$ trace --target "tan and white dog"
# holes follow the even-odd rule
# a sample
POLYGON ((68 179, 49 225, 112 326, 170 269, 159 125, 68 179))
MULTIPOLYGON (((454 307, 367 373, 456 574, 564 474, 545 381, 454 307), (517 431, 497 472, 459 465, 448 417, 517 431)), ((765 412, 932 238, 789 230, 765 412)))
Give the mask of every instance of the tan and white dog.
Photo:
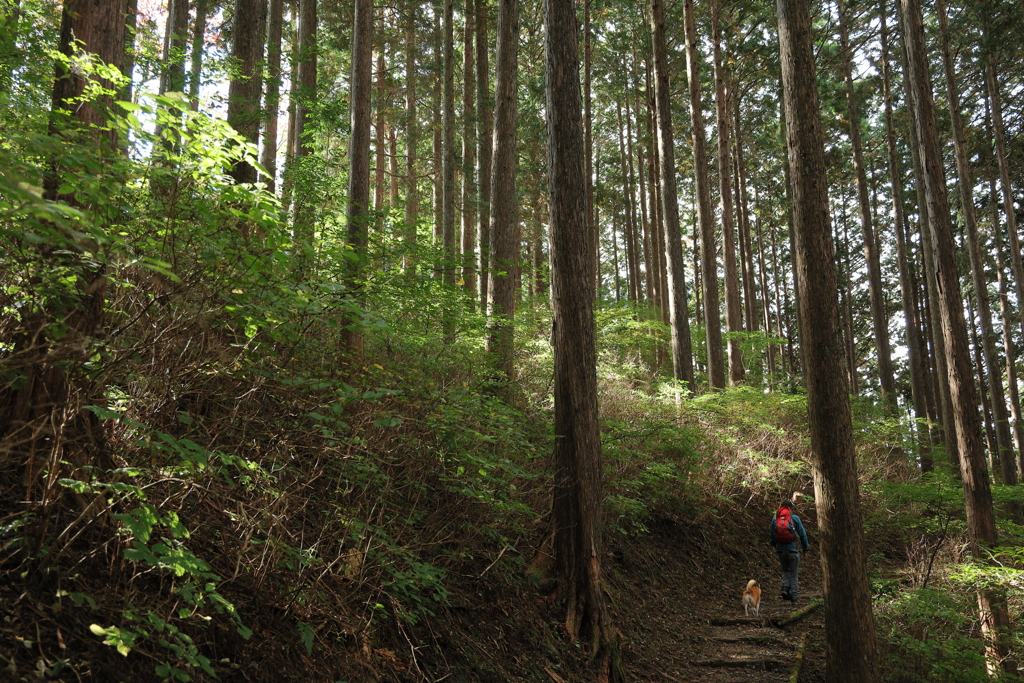
POLYGON ((751 579, 748 583, 742 595, 742 599, 745 615, 749 616, 749 612, 752 610, 755 616, 759 616, 759 610, 761 598, 761 591, 756 580, 751 579))

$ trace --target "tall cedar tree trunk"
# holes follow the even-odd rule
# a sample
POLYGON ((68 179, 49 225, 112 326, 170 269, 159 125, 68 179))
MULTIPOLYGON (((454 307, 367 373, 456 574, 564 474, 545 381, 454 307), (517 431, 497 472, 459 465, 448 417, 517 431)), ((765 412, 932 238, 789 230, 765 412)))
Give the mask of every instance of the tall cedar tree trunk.
POLYGON ((476 135, 477 143, 477 169, 478 189, 477 200, 479 215, 479 251, 478 272, 480 309, 483 314, 487 312, 490 268, 489 269, 491 247, 490 226, 491 172, 493 152, 493 106, 489 86, 488 0, 476 0, 475 5, 476 16, 475 29, 477 106, 478 110, 476 135))
POLYGON ((801 295, 798 310, 811 440, 825 598, 826 678, 831 683, 872 683, 878 680, 871 596, 867 573, 848 389, 842 365, 835 361, 843 354, 838 305, 834 247, 831 240, 824 148, 813 51, 813 38, 808 4, 801 0, 777 0, 779 35, 787 129, 787 144, 793 183, 796 272, 801 295))
POLYGON ((634 302, 638 301, 638 269, 634 237, 635 231, 635 226, 634 222, 635 214, 633 207, 627 165, 627 157, 625 149, 624 133, 621 102, 616 102, 620 166, 623 182, 624 219, 625 219, 624 233, 626 252, 628 290, 627 294, 629 301, 634 302))
POLYGON ((655 106, 662 219, 664 226, 667 267, 667 284, 674 378, 692 392, 695 388, 693 359, 679 215, 675 169, 674 144, 670 100, 671 95, 668 70, 664 12, 664 0, 651 0, 649 18, 652 34, 655 106))
MULTIPOLYGON (((918 133, 924 176, 938 289, 937 303, 947 355, 947 377, 951 400, 972 554, 981 561, 986 557, 986 549, 997 544, 997 534, 989 481, 981 435, 977 393, 974 385, 956 263, 955 245, 947 198, 944 169, 929 78, 921 10, 917 0, 901 0, 903 35, 908 58, 909 101, 915 127, 918 133)), ((1004 595, 993 589, 981 589, 978 594, 979 610, 982 629, 988 639, 987 647, 990 666, 998 666, 1008 673, 1016 670, 1016 662, 1008 657, 1009 617, 1004 595)))
POLYGON ((282 215, 287 216, 291 208, 295 176, 295 148, 298 82, 297 73, 297 67, 301 59, 299 40, 298 23, 299 7, 293 7, 290 11, 292 21, 290 37, 289 79, 287 133, 285 144, 285 154, 281 196, 282 204, 282 215))
POLYGON ((894 410, 896 401, 895 382, 892 361, 880 259, 872 218, 868 185, 863 156, 860 122, 852 74, 853 53, 849 45, 848 34, 849 19, 843 0, 838 0, 840 41, 842 53, 841 61, 846 91, 847 109, 863 240, 865 260, 867 265, 873 332, 878 364, 878 371, 883 403, 894 410))
MULTIPOLYGON (((648 306, 657 306, 658 286, 657 282, 658 272, 656 264, 656 248, 652 239, 646 199, 645 162, 643 150, 644 142, 641 138, 642 125, 639 106, 634 105, 633 111, 636 115, 636 179, 638 183, 637 193, 640 210, 640 225, 643 238, 643 250, 645 269, 645 288, 648 306)), ((634 155, 632 133, 629 137, 629 153, 631 161, 630 176, 634 177, 634 170, 632 166, 634 155)))
MULTIPOLYGON (((926 379, 929 384, 928 398, 933 405, 934 418, 936 423, 935 442, 946 446, 948 462, 954 470, 959 468, 960 459, 953 425, 954 421, 949 383, 944 378, 948 377, 946 344, 940 326, 933 324, 932 304, 938 298, 934 257, 931 247, 931 217, 926 192, 925 173, 920 150, 921 145, 917 126, 911 123, 909 137, 915 180, 915 186, 920 220, 921 258, 925 285, 921 291, 920 308, 926 339, 930 340, 932 350, 926 379)), ((906 63, 906 47, 904 44, 904 72, 909 73, 906 63)))
MULTIPOLYGON (((351 132, 349 148, 350 169, 348 186, 347 243, 352 253, 346 268, 345 285, 351 299, 356 302, 361 302, 368 235, 368 224, 370 216, 370 141, 372 92, 373 0, 355 0, 352 46, 351 101, 351 132)), ((343 335, 345 350, 354 360, 363 354, 363 337, 357 326, 357 315, 350 314, 343 335)))
POLYGON ((274 194, 276 186, 278 143, 278 125, 280 101, 281 75, 281 53, 283 18, 283 0, 269 0, 269 13, 267 37, 267 79, 266 83, 264 137, 261 163, 268 173, 268 190, 274 194))
POLYGON ((455 264, 457 251, 455 225, 455 119, 454 96, 454 15, 453 0, 443 0, 442 29, 442 58, 443 62, 442 81, 443 97, 442 108, 442 279, 449 285, 455 285, 455 264))
POLYGON ((372 126, 374 159, 373 172, 373 210, 379 213, 383 207, 384 189, 384 180, 386 164, 385 153, 386 145, 385 118, 389 103, 389 94, 385 80, 387 73, 385 58, 387 40, 383 40, 377 51, 376 82, 374 93, 371 97, 371 110, 376 112, 375 121, 372 126), (374 108, 374 98, 377 102, 374 108))
MULTIPOLYGON (((1002 240, 996 234, 996 270, 999 287, 1000 312, 1002 325, 1002 336, 1006 366, 1006 380, 1010 396, 1011 413, 1013 418, 1014 435, 1017 457, 1017 467, 1019 472, 1024 472, 1024 421, 1022 421, 1020 397, 1017 386, 1018 378, 1016 367, 1016 359, 1012 336, 1012 323, 1010 316, 1009 293, 1005 275, 1002 240)), ((991 181, 991 188, 994 198, 995 192, 994 177, 991 181)), ((993 202, 993 211, 998 213, 997 202, 993 202)))
POLYGON ((704 296, 706 340, 708 363, 707 373, 710 390, 726 387, 723 342, 720 318, 717 255, 714 220, 711 205, 703 108, 700 87, 700 68, 701 60, 698 54, 696 28, 693 0, 685 0, 683 4, 686 44, 689 102, 691 117, 691 133, 698 222, 700 233, 702 291, 704 296))
MULTIPOLYGON (((729 102, 731 93, 727 93, 722 54, 721 10, 718 0, 712 0, 709 8, 712 22, 713 56, 717 126, 720 207, 723 239, 723 254, 725 277, 726 324, 728 332, 742 332, 743 318, 739 276, 736 255, 736 234, 733 217, 731 177, 730 130, 729 102)), ((740 340, 735 338, 728 341, 729 383, 732 387, 743 382, 745 374, 740 340)), ((717 284, 717 268, 712 272, 717 284)))
POLYGON ((160 94, 171 92, 183 92, 185 88, 185 49, 188 33, 189 4, 188 0, 168 0, 168 11, 163 48, 163 62, 159 90, 160 94))
POLYGON ((649 256, 642 223, 637 213, 638 207, 633 148, 632 114, 628 97, 625 101, 626 150, 627 167, 627 186, 633 231, 636 277, 636 300, 642 302, 644 298, 645 284, 649 288, 650 275, 649 270, 649 256))
POLYGON ((476 224, 477 216, 475 203, 477 194, 476 184, 474 176, 476 171, 476 132, 477 115, 475 109, 475 98, 476 82, 475 77, 474 26, 474 0, 465 0, 463 43, 463 91, 462 180, 462 277, 465 290, 473 300, 474 308, 477 289, 476 276, 476 224))
POLYGON ((518 59, 519 31, 519 13, 518 0, 498 0, 493 148, 494 152, 491 171, 490 226, 492 260, 490 287, 488 349, 493 355, 493 363, 500 380, 511 383, 514 379, 514 341, 513 337, 515 305, 514 270, 519 251, 515 236, 518 219, 516 199, 518 59))
MULTIPOLYGON (((159 94, 178 93, 185 91, 185 48, 188 34, 189 0, 169 0, 162 54, 162 60, 159 87, 159 94)), ((175 125, 167 135, 162 124, 156 126, 157 136, 161 141, 154 153, 155 157, 172 156, 179 146, 178 135, 179 127, 175 125)), ((171 189, 167 179, 158 175, 154 175, 152 186, 154 192, 166 198, 171 189)), ((167 117, 179 122, 184 103, 179 106, 160 105, 167 117)))
MULTIPOLYGON (((1020 398, 1017 386, 1018 377, 1016 369, 1016 352, 1013 344, 1012 331, 1013 323, 1010 318, 1009 286, 1006 281, 1004 255, 1005 243, 996 227, 998 223, 999 205, 994 165, 990 163, 989 188, 994 242, 995 264, 998 283, 1002 332, 1007 378, 1017 457, 1018 473, 1024 473, 1024 423, 1022 419, 1020 398)), ((986 120, 989 124, 988 109, 986 111, 986 120)))
POLYGON ((601 449, 598 413, 591 251, 587 237, 585 163, 576 18, 573 0, 545 0, 546 105, 549 171, 554 363, 555 440, 554 453, 555 475, 552 514, 555 529, 554 544, 559 596, 566 610, 565 625, 570 637, 588 640, 598 682, 625 680, 621 670, 618 635, 602 590, 600 560, 603 553, 601 533, 601 449))
MULTIPOLYGON (((253 145, 257 145, 261 118, 260 105, 262 87, 260 64, 263 56, 266 9, 266 0, 236 0, 232 32, 231 73, 228 94, 227 121, 231 127, 253 145)), ((254 183, 257 179, 256 169, 249 161, 241 160, 236 162, 230 174, 238 183, 254 183)))
MULTIPOLYGON (((435 246, 440 246, 443 241, 443 190, 442 113, 442 91, 441 54, 443 42, 442 33, 442 5, 434 3, 433 54, 434 61, 432 97, 433 101, 432 116, 433 145, 432 150, 434 241, 435 246)), ((434 266, 434 278, 441 278, 443 270, 439 265, 434 266)))
POLYGON ((757 290, 758 276, 755 271, 754 253, 751 235, 749 198, 747 184, 747 173, 743 145, 741 117, 741 90, 738 82, 734 77, 733 98, 733 135, 735 147, 735 170, 737 189, 737 209, 739 221, 739 238, 741 250, 742 279, 746 329, 751 333, 760 330, 760 316, 758 310, 757 290))
POLYGON ((206 25, 209 6, 209 0, 195 0, 195 15, 191 43, 189 89, 190 107, 194 112, 199 110, 199 95, 201 83, 202 67, 205 48, 206 25))
POLYGON ((994 51, 987 55, 985 74, 989 100, 991 105, 991 120, 996 145, 996 159, 998 163, 1003 202, 1004 216, 1009 245, 1010 264, 1013 274, 1021 328, 1024 333, 1024 302, 1024 274, 1024 261, 1022 257, 1017 225, 1006 140, 1005 128, 1003 120, 1001 96, 997 72, 997 58, 994 51))
POLYGON ((961 195, 961 213, 963 217, 970 256, 973 287, 978 309, 977 313, 981 328, 981 350, 984 356, 984 369, 978 368, 982 375, 982 388, 987 387, 991 402, 998 457, 1003 484, 1016 485, 1018 478, 1006 402, 995 345, 995 335, 992 324, 992 315, 985 275, 986 264, 982 254, 976 218, 973 191, 974 187, 961 115, 957 81, 950 48, 945 4, 943 0, 936 0, 935 6, 939 21, 942 53, 958 176, 958 184, 961 195))
MULTIPOLYGON (((36 246, 41 260, 50 268, 75 278, 75 285, 51 291, 44 304, 30 311, 26 306, 16 332, 12 351, 6 355, 9 368, 20 375, 0 383, 0 445, 4 451, 3 474, 13 480, 7 467, 22 467, 21 489, 5 504, 25 508, 28 501, 35 510, 33 554, 38 553, 46 536, 52 503, 63 488, 56 482, 70 470, 85 466, 107 467, 103 429, 96 415, 84 407, 104 403, 104 386, 96 374, 85 371, 85 364, 104 344, 104 310, 107 282, 102 264, 93 264, 94 256, 80 253, 83 248, 98 255, 103 251, 88 235, 74 237, 63 232, 36 246), (55 323, 64 333, 53 344, 55 323)), ((88 0, 67 0, 63 6, 58 50, 68 57, 89 55, 120 70, 124 68, 129 2, 122 0, 99 3, 88 0)), ((77 70, 67 70, 58 62, 52 92, 50 134, 80 132, 82 146, 98 148, 98 157, 117 158, 123 153, 116 131, 100 131, 113 98, 104 95, 96 105, 78 101, 92 80, 77 70)), ((57 195, 64 176, 74 185, 74 175, 97 172, 97 168, 71 168, 56 164, 44 174, 44 198, 80 207, 84 205, 74 193, 57 195)), ((96 79, 103 88, 110 89, 113 84, 103 79, 96 79)))
POLYGON ((584 10, 583 28, 584 36, 584 72, 583 91, 585 162, 586 204, 585 208, 588 238, 591 242, 590 247, 593 256, 592 262, 595 297, 598 291, 600 276, 599 241, 600 241, 594 206, 593 157, 592 79, 592 31, 591 26, 592 0, 583 0, 584 10))
MULTIPOLYGON (((910 374, 912 402, 916 419, 923 420, 928 418, 926 401, 927 391, 925 384, 927 369, 925 363, 926 352, 923 345, 920 322, 914 302, 916 298, 905 236, 905 221, 903 207, 903 184, 897 148, 892 104, 891 71, 888 50, 888 19, 885 1, 879 7, 879 17, 881 48, 881 67, 883 86, 883 98, 889 173, 893 203, 893 224, 897 247, 897 258, 900 275, 901 297, 905 324, 908 360, 910 374)), ((928 472, 934 467, 926 433, 919 433, 918 443, 921 471, 928 472)))
POLYGON ((415 252, 417 241, 417 225, 419 217, 419 203, 417 169, 417 148, 419 140, 419 126, 417 121, 416 82, 416 60, 417 56, 416 33, 416 14, 420 3, 416 0, 408 0, 406 8, 405 42, 406 58, 406 108, 405 139, 406 149, 405 198, 404 217, 405 231, 404 240, 406 252, 404 263, 406 275, 414 275, 416 268, 415 252))
POLYGON ((298 248, 298 270, 303 271, 313 254, 314 212, 310 197, 314 188, 310 169, 303 169, 305 159, 311 158, 313 150, 312 130, 307 130, 307 124, 311 124, 316 101, 317 81, 317 0, 299 0, 297 24, 298 42, 298 59, 292 81, 298 84, 294 93, 295 120, 294 129, 290 131, 293 153, 291 175, 298 175, 298 185, 294 192, 295 208, 294 212, 293 229, 298 248))

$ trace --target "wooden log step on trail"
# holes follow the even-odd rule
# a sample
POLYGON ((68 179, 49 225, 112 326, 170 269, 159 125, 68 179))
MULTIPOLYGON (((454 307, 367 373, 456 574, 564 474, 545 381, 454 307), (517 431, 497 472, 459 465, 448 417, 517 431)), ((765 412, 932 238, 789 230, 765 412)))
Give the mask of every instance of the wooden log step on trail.
POLYGON ((783 646, 788 645, 784 639, 774 635, 768 634, 762 635, 721 636, 708 638, 719 642, 732 644, 741 643, 746 643, 758 645, 772 645, 783 646))
POLYGON ((721 668, 734 668, 745 667, 769 670, 780 668, 783 664, 779 660, 768 657, 735 657, 731 658, 694 660, 690 663, 695 666, 721 668))

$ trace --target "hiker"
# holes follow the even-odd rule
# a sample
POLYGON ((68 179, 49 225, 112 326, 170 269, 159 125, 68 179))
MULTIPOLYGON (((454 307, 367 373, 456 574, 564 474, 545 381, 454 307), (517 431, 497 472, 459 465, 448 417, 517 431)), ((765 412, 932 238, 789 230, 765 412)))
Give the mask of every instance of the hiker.
POLYGON ((795 606, 798 602, 798 571, 801 549, 805 553, 808 549, 808 541, 805 529, 799 517, 792 513, 793 502, 785 499, 772 520, 769 531, 769 542, 775 549, 778 555, 782 571, 782 600, 791 601, 795 606))

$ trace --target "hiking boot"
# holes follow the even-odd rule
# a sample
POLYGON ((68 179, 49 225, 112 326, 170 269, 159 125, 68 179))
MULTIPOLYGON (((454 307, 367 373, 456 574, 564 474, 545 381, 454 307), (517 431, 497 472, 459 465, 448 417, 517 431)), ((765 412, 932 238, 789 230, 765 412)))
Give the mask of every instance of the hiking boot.
POLYGON ((792 599, 789 594, 788 592, 783 591, 781 594, 781 599, 784 601, 791 601, 792 599))

